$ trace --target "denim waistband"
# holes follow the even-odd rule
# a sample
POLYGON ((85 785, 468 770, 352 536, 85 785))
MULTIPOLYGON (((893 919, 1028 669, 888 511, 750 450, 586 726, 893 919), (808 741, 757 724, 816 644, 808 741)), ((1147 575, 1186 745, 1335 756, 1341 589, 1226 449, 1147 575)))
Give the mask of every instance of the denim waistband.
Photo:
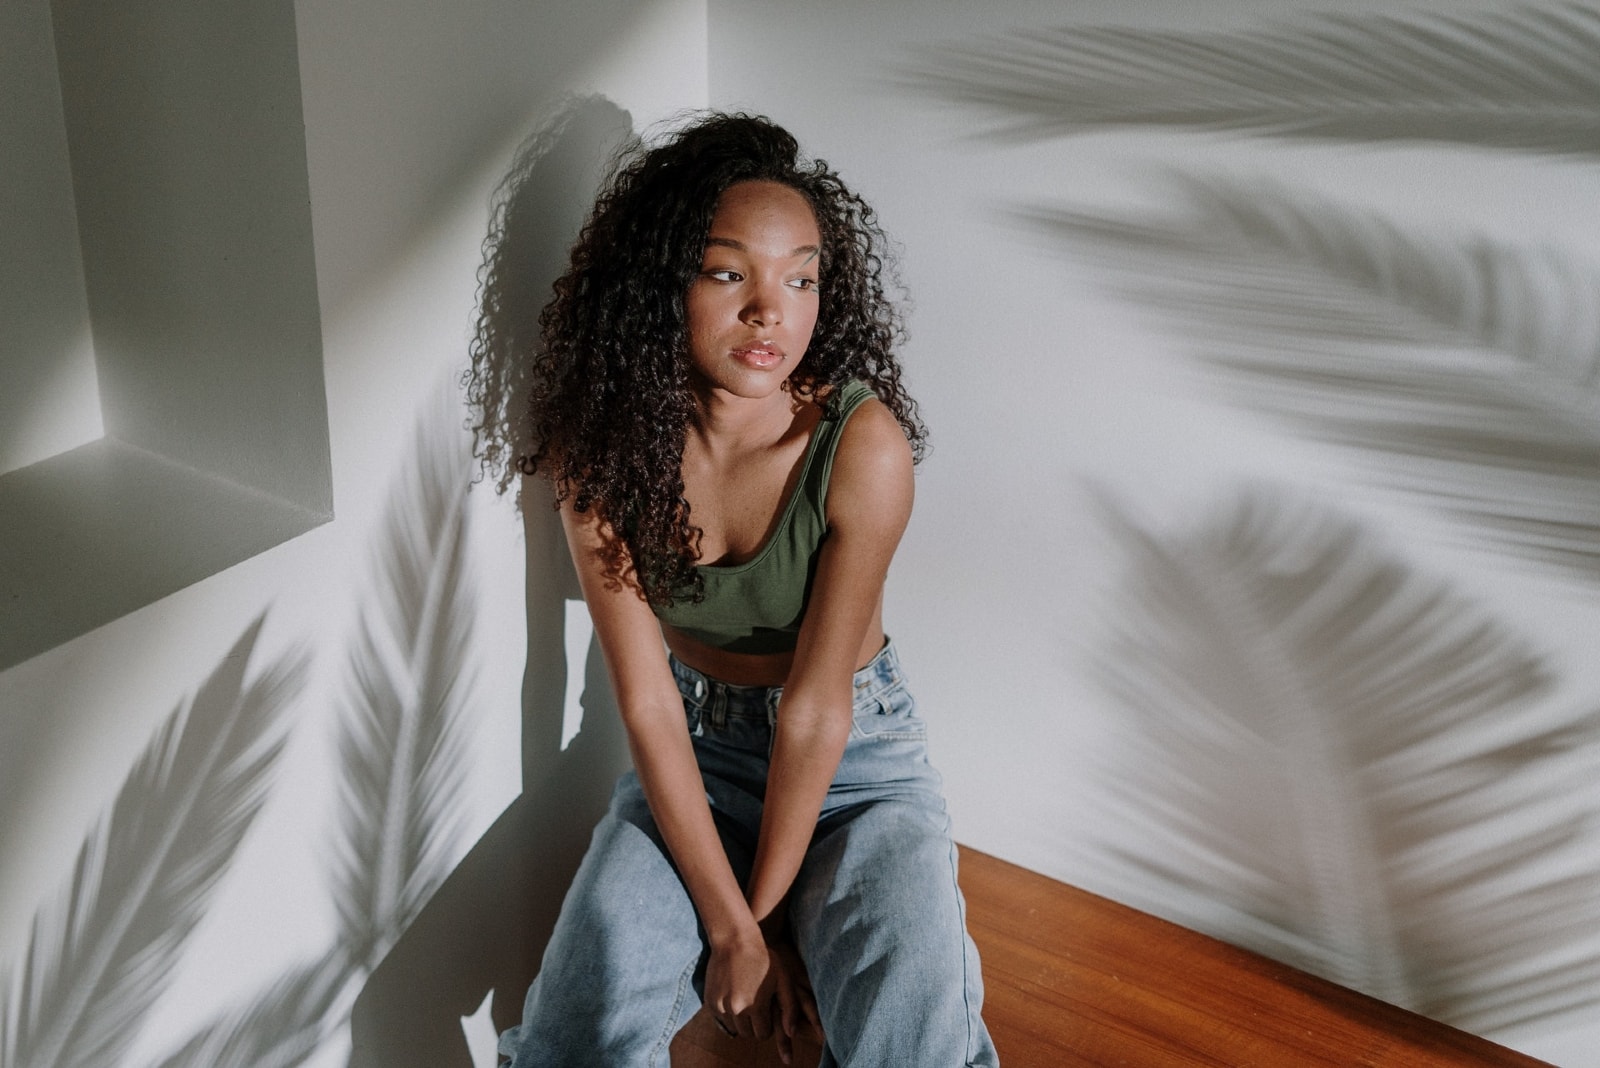
MULTIPOLYGON (((781 697, 783 686, 741 686, 724 682, 688 666, 674 656, 668 655, 671 668, 685 702, 699 710, 713 710, 713 718, 720 720, 726 716, 771 719, 775 716, 781 697)), ((873 698, 905 682, 893 642, 887 639, 885 644, 872 660, 853 674, 853 701, 858 702, 873 698)))

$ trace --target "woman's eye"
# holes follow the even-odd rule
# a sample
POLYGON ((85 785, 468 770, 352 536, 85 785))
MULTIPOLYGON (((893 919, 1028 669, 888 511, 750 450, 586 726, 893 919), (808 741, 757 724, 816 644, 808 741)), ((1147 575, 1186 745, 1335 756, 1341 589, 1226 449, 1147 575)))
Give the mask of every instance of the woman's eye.
POLYGON ((723 282, 734 282, 742 280, 742 276, 730 269, 712 269, 703 272, 704 276, 716 281, 723 282))
POLYGON ((788 284, 797 289, 804 291, 810 291, 815 289, 817 285, 817 279, 806 277, 799 278, 791 279, 788 284))

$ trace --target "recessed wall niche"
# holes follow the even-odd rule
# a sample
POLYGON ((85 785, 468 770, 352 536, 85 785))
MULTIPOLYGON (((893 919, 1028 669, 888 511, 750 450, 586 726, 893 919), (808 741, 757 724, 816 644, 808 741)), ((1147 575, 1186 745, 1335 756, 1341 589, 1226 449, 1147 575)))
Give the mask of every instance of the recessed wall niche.
POLYGON ((0 389, 8 436, 43 406, 61 404, 52 391, 92 352, 93 379, 85 403, 98 403, 103 436, 0 474, 0 669, 6 668, 332 519, 331 468, 293 5, 278 0, 11 0, 0 25, 0 129, 10 140, 0 184, 0 228, 19 238, 0 240, 0 278, 7 286, 0 337, 0 389))

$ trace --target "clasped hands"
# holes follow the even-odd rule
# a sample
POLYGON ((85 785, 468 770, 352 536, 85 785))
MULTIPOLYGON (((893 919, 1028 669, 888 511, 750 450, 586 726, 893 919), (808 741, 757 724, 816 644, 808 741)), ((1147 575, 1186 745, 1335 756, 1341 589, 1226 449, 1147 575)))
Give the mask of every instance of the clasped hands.
POLYGON ((711 949, 706 971, 704 1003, 715 1023, 727 1034, 760 1040, 775 1035, 780 1058, 785 1065, 791 1063, 794 1038, 806 1029, 820 1041, 821 1028, 813 990, 799 954, 786 936, 764 937, 758 930, 711 949))

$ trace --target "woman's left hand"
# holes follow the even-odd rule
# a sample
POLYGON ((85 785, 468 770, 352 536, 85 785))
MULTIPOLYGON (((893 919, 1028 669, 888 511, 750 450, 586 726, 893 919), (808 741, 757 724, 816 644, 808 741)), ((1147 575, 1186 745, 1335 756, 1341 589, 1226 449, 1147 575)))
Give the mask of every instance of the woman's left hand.
POLYGON ((794 946, 786 940, 768 945, 771 961, 770 974, 774 981, 774 997, 777 1011, 774 1032, 780 1058, 784 1064, 792 1064, 793 1040, 806 1028, 819 1043, 823 1036, 813 990, 803 962, 794 946))

